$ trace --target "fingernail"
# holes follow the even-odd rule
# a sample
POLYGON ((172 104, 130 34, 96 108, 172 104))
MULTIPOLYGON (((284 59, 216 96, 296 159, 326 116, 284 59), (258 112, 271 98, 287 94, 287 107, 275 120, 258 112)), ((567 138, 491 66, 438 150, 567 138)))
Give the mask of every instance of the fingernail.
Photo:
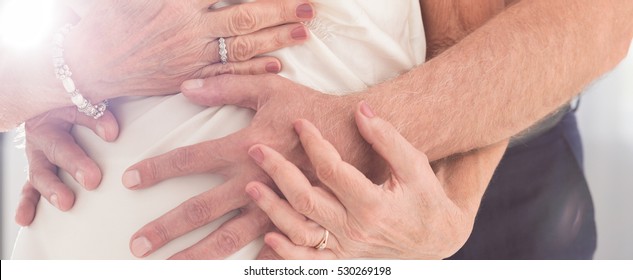
POLYGON ((80 184, 85 187, 86 186, 85 181, 85 179, 84 172, 80 170, 76 172, 75 177, 76 181, 80 184))
POLYGON ((250 195, 253 200, 258 201, 261 197, 261 195, 255 186, 249 186, 251 187, 247 188, 246 192, 250 195))
POLYGON ((264 155, 261 149, 262 148, 257 147, 249 150, 248 154, 259 164, 261 165, 264 159, 264 155))
POLYGON ((296 28, 291 31, 291 37, 296 40, 303 40, 307 38, 307 33, 304 26, 301 26, 296 28))
POLYGON ((146 254, 152 249, 152 245, 149 240, 145 237, 138 237, 132 241, 131 248, 133 255, 139 258, 143 257, 146 254))
POLYGON ((361 113, 367 117, 368 118, 372 118, 376 116, 370 107, 365 101, 362 101, 361 104, 360 109, 361 113))
POLYGON ((293 123, 293 126, 297 134, 301 134, 303 128, 302 126, 302 122, 299 120, 298 120, 293 123))
POLYGON ((50 201, 52 205, 59 209, 60 209, 60 208, 58 200, 58 196, 56 194, 52 194, 50 197, 50 201))
POLYGON ((299 18, 303 18, 308 19, 313 17, 314 16, 314 12, 312 6, 309 4, 305 3, 297 7, 296 12, 296 16, 299 18))
POLYGON ((265 70, 269 73, 279 73, 280 69, 279 64, 274 62, 273 62, 266 64, 265 70))
POLYGON ((137 170, 128 170, 130 171, 126 171, 123 175, 122 182, 123 180, 123 185, 128 188, 133 188, 140 184, 141 183, 140 174, 137 170))
POLYGON ((96 131, 97 135, 99 135, 102 139, 106 140, 106 134, 105 127, 100 123, 98 123, 96 127, 96 131))
POLYGON ((183 81, 182 88, 188 90, 193 90, 201 88, 204 84, 204 80, 200 79, 195 79, 191 80, 188 80, 184 82, 183 81))

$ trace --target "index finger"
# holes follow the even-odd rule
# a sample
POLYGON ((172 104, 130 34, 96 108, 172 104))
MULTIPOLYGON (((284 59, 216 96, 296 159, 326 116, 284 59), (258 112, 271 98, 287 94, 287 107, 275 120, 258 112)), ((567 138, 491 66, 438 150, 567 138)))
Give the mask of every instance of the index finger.
POLYGON ((124 186, 131 189, 140 189, 149 187, 167 179, 182 176, 207 172, 211 172, 222 174, 221 169, 230 165, 235 162, 240 150, 247 150, 241 146, 245 137, 241 136, 246 132, 243 130, 225 137, 179 148, 158 156, 146 159, 133 165, 126 170, 121 178, 124 186))
POLYGON ((315 170, 320 181, 327 185, 340 201, 349 209, 363 209, 367 207, 373 207, 378 201, 373 182, 370 180, 361 172, 353 166, 343 161, 338 152, 331 143, 324 139, 318 129, 312 124, 305 120, 299 120, 294 123, 295 129, 299 135, 300 140, 315 170))
MULTIPOLYGON (((297 166, 290 162, 276 151, 266 145, 258 144, 249 149, 249 154, 258 164, 273 180, 278 187, 283 193, 290 204, 296 211, 323 226, 326 228, 334 230, 339 229, 341 224, 345 224, 340 220, 344 219, 345 209, 346 205, 342 205, 332 194, 328 193, 321 188, 313 187, 297 166)), ((259 189, 260 188, 249 188, 250 190, 259 189)), ((252 197, 254 193, 249 193, 252 197)))
POLYGON ((405 182, 417 182, 429 176, 436 177, 425 154, 418 150, 405 138, 401 135, 393 125, 376 115, 365 101, 361 101, 357 106, 355 114, 355 118, 359 131, 363 137, 381 157, 385 159, 389 165, 392 172, 395 176, 405 182))
POLYGON ((228 37, 247 34, 269 27, 275 26, 287 23, 306 21, 314 17, 314 10, 311 4, 306 0, 282 0, 278 1, 259 1, 230 6, 223 8, 210 10, 206 18, 207 24, 211 29, 211 34, 221 37, 228 37))

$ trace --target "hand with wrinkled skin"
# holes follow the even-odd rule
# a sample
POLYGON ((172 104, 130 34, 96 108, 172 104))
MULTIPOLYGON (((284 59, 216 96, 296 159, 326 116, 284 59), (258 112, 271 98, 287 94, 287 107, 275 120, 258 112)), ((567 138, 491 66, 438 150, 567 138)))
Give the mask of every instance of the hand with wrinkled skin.
MULTIPOLYGON (((250 76, 248 84, 234 75, 223 75, 194 83, 201 88, 186 88, 193 83, 187 83, 182 89, 183 94, 201 105, 237 104, 257 111, 249 127, 226 137, 180 148, 159 156, 142 161, 128 168, 123 177, 123 184, 130 189, 140 189, 148 187, 168 178, 206 172, 223 175, 228 179, 225 183, 190 199, 142 228, 131 237, 130 244, 139 238, 146 238, 151 245, 151 250, 137 257, 146 256, 178 237, 212 221, 232 210, 239 209, 244 211, 243 215, 235 218, 209 235, 205 241, 189 248, 174 258, 208 258, 207 247, 212 246, 223 253, 211 257, 223 257, 236 251, 266 231, 270 223, 265 214, 257 214, 258 219, 252 219, 254 210, 261 212, 252 202, 244 191, 244 186, 251 181, 270 182, 267 175, 247 155, 248 148, 257 143, 264 143, 287 155, 294 162, 309 162, 290 125, 296 119, 303 118, 323 121, 316 126, 331 129, 332 136, 341 140, 336 144, 339 148, 362 152, 356 154, 374 154, 367 145, 345 146, 352 141, 361 138, 353 123, 353 107, 348 107, 346 102, 340 102, 343 97, 326 95, 275 75, 250 76), (310 108, 303 108, 298 104, 311 104, 310 108), (277 129, 286 132, 280 134, 277 129)), ((377 170, 386 170, 382 166, 377 170)))
MULTIPOLYGON (((98 91, 102 94, 96 100, 112 97, 105 94, 121 95, 127 91, 116 87, 135 86, 134 90, 127 93, 151 95, 176 92, 183 80, 192 77, 215 75, 224 73, 257 74, 279 71, 281 66, 275 57, 253 57, 263 53, 303 42, 307 35, 305 27, 297 22, 311 18, 314 14, 309 2, 304 0, 287 0, 283 1, 261 1, 213 10, 205 8, 218 1, 199 1, 201 6, 192 6, 193 1, 126 1, 126 4, 114 1, 100 1, 72 32, 68 39, 69 49, 82 41, 80 50, 66 50, 67 55, 73 54, 91 57, 76 64, 93 67, 79 73, 73 66, 73 77, 78 85, 84 82, 82 75, 98 72, 96 79, 114 83, 98 91), (234 33, 247 35, 226 38, 229 63, 220 64, 216 37, 209 37, 213 32, 227 37, 234 33), (112 36, 114 40, 95 40, 81 32, 106 32, 102 39, 112 36), (127 14, 142 10, 140 17, 135 18, 135 25, 128 26, 120 25, 133 19, 127 14), (104 25, 101 21, 116 17, 116 24, 104 25), (129 41, 117 34, 129 29, 129 41), (127 53, 141 47, 132 44, 145 44, 141 51, 131 54, 127 53), (150 11, 155 11, 157 18, 151 17, 150 11), (162 30, 158 38, 154 29, 162 30), (185 20, 189 16, 198 20, 185 20), (187 48, 187 52, 177 48, 187 48), (144 20, 153 22, 143 24, 144 20), (185 23, 188 27, 178 26, 185 23), (182 28, 189 32, 180 32, 182 28), (98 28, 108 28, 103 31, 98 28), (204 46, 207 50, 199 49, 204 46)), ((51 171, 55 175, 57 165, 77 178, 76 167, 68 166, 81 162, 87 162, 80 174, 86 184, 80 183, 90 189, 96 188, 101 179, 100 169, 84 154, 80 157, 75 151, 80 148, 68 132, 69 128, 50 123, 45 117, 65 114, 76 115, 65 108, 51 114, 43 114, 27 124, 27 141, 40 143, 26 154, 29 159, 31 174, 46 174, 26 183, 23 199, 16 215, 19 224, 28 226, 34 217, 37 200, 28 198, 38 197, 41 192, 48 199, 56 193, 57 208, 66 211, 72 207, 74 197, 68 188, 63 185, 57 176, 50 176, 51 171), (47 160, 56 157, 51 153, 76 155, 75 161, 58 163, 47 160), (31 123, 38 123, 37 130, 32 132, 31 123)), ((99 120, 103 123, 111 122, 112 116, 99 120)), ((88 82, 82 92, 90 92, 88 82)))
POLYGON ((282 68, 277 58, 255 56, 285 47, 301 43, 307 38, 307 29, 299 22, 311 19, 315 15, 308 0, 259 1, 215 9, 218 0, 194 1, 160 0, 143 0, 127 1, 98 1, 66 38, 66 61, 71 68, 77 86, 94 101, 129 95, 151 95, 175 93, 182 82, 188 79, 206 77, 227 73, 246 74, 276 73, 282 68), (218 38, 226 37, 229 64, 220 64, 218 38))
MULTIPOLYGON (((84 96, 94 104, 104 100, 122 96, 143 96, 172 94, 177 92, 182 82, 194 78, 204 78, 225 73, 247 74, 278 73, 283 67, 278 59, 260 55, 275 50, 302 43, 308 39, 308 30, 301 22, 314 18, 314 10, 308 0, 264 0, 214 9, 219 0, 193 1, 163 0, 105 0, 95 2, 84 16, 64 38, 64 58, 71 71, 74 83, 84 96), (226 38, 228 64, 220 63, 218 37, 226 38)), ((0 112, 0 132, 48 111, 73 105, 61 83, 54 75, 50 42, 46 41, 29 50, 21 50, 0 44, 0 73, 3 78, 0 84, 0 103, 5 104, 0 112)))
MULTIPOLYGON (((376 116, 364 101, 358 106, 355 116, 357 126, 363 137, 389 164, 391 175, 385 183, 376 185, 357 169, 344 161, 336 150, 311 123, 305 120, 295 121, 294 127, 322 185, 313 186, 297 166, 287 160, 280 154, 266 145, 254 145, 248 153, 272 178, 287 200, 282 199, 270 187, 260 182, 252 182, 246 187, 246 191, 282 232, 268 232, 264 241, 284 259, 341 259, 364 258, 409 259, 441 259, 451 256, 465 243, 472 229, 479 204, 488 181, 470 180, 456 188, 479 190, 468 196, 456 195, 447 182, 441 182, 434 172, 425 154, 416 149, 389 123, 376 116), (314 249, 324 237, 324 230, 330 231, 325 250, 314 249)), ((496 166, 506 145, 502 144, 486 153, 497 158, 489 163, 496 166)))
MULTIPOLYGON (((378 171, 362 171, 366 174, 380 174, 371 181, 382 182, 387 179, 383 161, 362 138, 354 123, 354 109, 358 101, 356 96, 333 96, 324 94, 274 75, 249 76, 249 84, 238 76, 224 75, 197 82, 199 88, 183 88, 183 94, 197 103, 204 105, 233 104, 257 111, 249 127, 223 138, 180 148, 165 154, 139 162, 129 168, 123 177, 123 184, 132 189, 143 189, 169 178, 191 174, 209 172, 223 175, 228 178, 227 182, 185 202, 175 209, 143 227, 132 236, 131 243, 138 238, 145 237, 152 245, 152 249, 146 255, 184 234, 216 219, 226 213, 235 209, 243 209, 248 213, 253 213, 253 205, 243 189, 250 181, 258 181, 268 184, 274 183, 249 157, 247 151, 253 145, 262 143, 274 149, 298 166, 311 182, 316 182, 318 178, 304 154, 304 150, 290 124, 297 119, 307 119, 314 123, 337 150, 344 151, 341 155, 342 159, 354 166, 372 166, 378 171), (352 155, 364 155, 366 158, 356 158, 352 155), (311 104, 307 108, 301 104, 311 104)), ((185 254, 176 256, 180 258, 203 258, 204 245, 219 247, 222 252, 235 252, 256 236, 263 234, 267 226, 260 226, 268 220, 258 215, 257 219, 245 215, 234 218, 208 236, 206 242, 188 248, 185 254)), ((269 252, 264 252, 260 257, 275 257, 269 252)), ((487 171, 492 173, 493 167, 487 171)))
POLYGON ((119 131, 117 122, 113 114, 107 110, 102 117, 97 120, 77 111, 76 107, 67 107, 48 112, 30 120, 25 123, 25 148, 29 165, 29 179, 24 185, 16 216, 16 222, 23 226, 29 225, 34 219, 36 206, 41 196, 62 211, 67 211, 73 206, 75 197, 72 191, 59 179, 57 171, 61 168, 73 176, 77 182, 87 190, 93 190, 98 187, 101 180, 101 172, 98 165, 91 159, 75 141, 70 133, 74 124, 89 128, 105 141, 111 142, 117 139, 119 131))
MULTIPOLYGON (((425 9, 438 22, 442 29, 427 32, 445 33, 444 27, 458 27, 459 32, 442 49, 450 47, 448 51, 398 77, 370 88, 363 97, 386 119, 393 123, 408 140, 434 160, 490 145, 515 135, 565 103, 591 81, 616 65, 624 56, 630 44, 632 26, 627 16, 632 5, 625 1, 608 1, 595 6, 589 2, 565 1, 517 1, 514 5, 495 16, 496 9, 472 21, 459 17, 443 17, 454 12, 453 5, 443 5, 445 10, 425 9), (613 20, 605 21, 590 17, 604 13, 614 14, 613 20), (541 41, 556 47, 543 52, 541 41), (563 33, 566 44, 559 44, 563 33), (518 72, 516 65, 523 65, 518 72)), ((189 201, 164 216, 142 228, 133 238, 160 231, 191 213, 204 213, 174 230, 150 239, 153 246, 159 247, 178 236, 214 219, 230 209, 237 209, 247 204, 242 198, 245 194, 235 189, 246 180, 265 176, 245 160, 245 151, 250 144, 263 143, 278 151, 298 166, 307 166, 298 143, 289 136, 292 132, 289 123, 298 118, 310 119, 341 154, 343 160, 357 167, 374 165, 373 170, 361 170, 366 174, 380 173, 380 160, 362 143, 360 135, 350 135, 353 127, 349 113, 360 97, 353 95, 339 98, 334 102, 310 90, 279 79, 258 77, 247 81, 236 77, 206 80, 202 87, 211 93, 206 97, 201 97, 205 91, 188 90, 188 94, 210 105, 235 104, 257 110, 253 124, 248 128, 226 138, 179 149, 134 165, 124 180, 128 187, 142 188, 171 177, 203 172, 219 172, 229 176, 229 181, 224 185, 189 201), (222 93, 223 85, 216 85, 218 81, 231 84, 231 96, 222 93), (225 201, 232 192, 239 194, 241 198, 225 201), (178 166, 177 170, 167 170, 168 165, 178 166)), ((244 244, 240 236, 253 234, 253 228, 234 231, 219 229, 235 244, 244 244)), ((307 170, 303 170, 310 179, 316 178, 307 170)), ((467 4, 458 11, 471 11, 467 4)), ((436 49, 428 53, 434 55, 442 51, 436 49)), ((429 46, 438 46, 433 42, 427 42, 429 46)), ((439 1, 421 1, 428 4, 439 1)))

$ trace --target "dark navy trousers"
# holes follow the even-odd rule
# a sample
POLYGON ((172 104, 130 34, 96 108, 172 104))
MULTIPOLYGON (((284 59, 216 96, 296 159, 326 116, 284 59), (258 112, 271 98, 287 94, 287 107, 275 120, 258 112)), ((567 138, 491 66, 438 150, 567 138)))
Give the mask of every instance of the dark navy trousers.
POLYGON ((570 112, 555 126, 536 138, 508 149, 496 171, 484 196, 476 218, 473 232, 465 245, 450 259, 591 259, 596 247, 596 229, 592 199, 584 176, 582 163, 583 159, 581 142, 574 114, 570 112))

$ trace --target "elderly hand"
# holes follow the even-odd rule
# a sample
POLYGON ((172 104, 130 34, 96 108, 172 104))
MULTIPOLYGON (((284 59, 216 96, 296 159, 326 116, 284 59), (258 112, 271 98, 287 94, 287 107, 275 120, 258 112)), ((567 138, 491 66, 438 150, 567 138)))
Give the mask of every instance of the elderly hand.
POLYGON ((300 43, 307 39, 307 29, 298 22, 310 20, 315 14, 308 0, 264 0, 217 9, 213 7, 219 0, 195 1, 163 0, 146 0, 124 1, 110 0, 98 2, 69 34, 66 40, 65 56, 78 88, 93 102, 115 97, 130 95, 150 95, 175 93, 182 82, 188 79, 206 77, 225 73, 246 74, 277 73, 281 68, 280 62, 274 57, 254 57, 280 48, 300 43), (219 44, 217 40, 225 36, 228 53, 228 64, 220 64, 219 44))
MULTIPOLYGON (((234 218, 209 235, 206 239, 178 254, 174 258, 218 258, 225 257, 238 250, 255 237, 263 233, 267 219, 261 219, 244 190, 244 186, 252 181, 271 182, 267 174, 249 158, 247 152, 251 146, 260 143, 268 145, 299 166, 309 179, 317 180, 316 175, 291 125, 293 121, 301 118, 309 120, 322 130, 324 135, 341 154, 342 159, 370 176, 373 181, 383 181, 387 178, 385 161, 374 152, 361 136, 354 123, 353 109, 361 97, 355 95, 339 96, 326 95, 275 75, 239 76, 229 74, 183 84, 182 93, 199 104, 211 106, 230 104, 253 109, 257 111, 249 127, 227 137, 177 149, 162 155, 142 161, 128 168, 123 177, 124 186, 133 189, 142 189, 173 177, 208 172, 224 175, 227 179, 226 183, 193 198, 143 227, 132 236, 131 243, 138 238, 145 237, 151 243, 151 250, 144 255, 149 254, 180 236, 212 221, 230 211, 237 209, 244 210, 243 215, 234 218)), ((488 161, 494 162, 494 157, 488 161)), ((493 171, 496 163, 491 167, 493 171)), ((473 180, 479 182, 480 178, 473 180)))
MULTIPOLYGON (((212 221, 230 211, 237 209, 244 210, 243 215, 238 216, 209 235, 206 239, 178 254, 173 258, 221 258, 230 255, 264 232, 265 228, 262 224, 270 221, 263 215, 250 214, 259 211, 244 191, 244 186, 252 180, 262 181, 269 177, 248 157, 247 150, 256 143, 265 143, 300 162, 309 163, 296 136, 292 131, 291 122, 299 118, 305 118, 316 121, 321 120, 320 125, 330 128, 329 132, 341 139, 340 148, 348 147, 349 155, 369 155, 374 154, 363 141, 354 126, 352 113, 353 109, 340 97, 323 94, 275 75, 256 75, 245 79, 232 75, 223 75, 183 85, 182 93, 199 104, 212 106, 224 104, 235 104, 258 111, 248 128, 223 138, 177 149, 168 153, 142 161, 130 167, 123 176, 124 186, 133 189, 146 188, 168 178, 206 172, 224 175, 227 179, 225 183, 191 199, 143 227, 132 236, 131 244, 138 238, 145 237, 151 244, 151 250, 142 256, 149 254, 180 236, 212 221), (192 84, 200 86, 195 88, 188 86, 192 84)), ((364 157, 357 157, 357 161, 367 166, 369 161, 364 157)), ((381 164, 378 170, 385 170, 381 164)))
MULTIPOLYGON (((252 58, 257 55, 304 41, 308 33, 302 24, 296 22, 308 20, 314 16, 312 6, 305 0, 260 1, 217 9, 206 9, 219 1, 203 1, 195 4, 191 1, 166 1, 136 1, 121 3, 114 1, 100 1, 70 34, 67 40, 67 61, 73 68, 73 76, 86 95, 97 92, 103 95, 91 100, 99 100, 122 95, 152 95, 176 92, 182 81, 192 77, 202 77, 227 73, 245 74, 276 73, 281 69, 278 59, 271 57, 252 58), (216 38, 220 36, 227 36, 228 63, 221 65, 216 38), (92 90, 90 78, 102 84, 92 90), (81 63, 71 63, 72 57, 81 57, 81 63), (81 46, 76 52, 72 49, 76 46, 81 46), (85 71, 76 67, 87 66, 85 71), (99 38, 93 38, 95 34, 100 34, 99 38), (228 36, 246 34, 242 36, 228 36)), ((57 165, 75 176, 79 183, 90 189, 96 188, 101 178, 100 169, 83 152, 68 132, 74 120, 85 122, 84 116, 77 116, 69 107, 41 115, 27 123, 27 154, 30 163, 31 179, 24 185, 23 196, 16 218, 19 224, 28 225, 33 220, 36 205, 42 192, 48 200, 53 197, 57 207, 64 211, 73 207, 74 195, 56 176, 57 165), (58 160, 60 155, 71 155, 75 161, 58 160), (68 121, 63 126, 59 121, 68 121)), ((109 112, 98 123, 106 124, 115 121, 109 112)), ((113 133, 115 139, 118 132, 118 125, 113 133)))
POLYGON ((254 145, 248 153, 273 179, 288 201, 283 200, 271 189, 261 182, 253 182, 246 187, 246 191, 269 216, 283 234, 274 232, 266 235, 265 240, 281 257, 288 259, 379 258, 400 259, 438 259, 448 257, 458 250, 467 239, 472 229, 476 209, 463 208, 451 199, 434 173, 425 154, 419 151, 400 135, 394 127, 374 114, 366 103, 362 102, 358 107, 355 116, 358 129, 365 140, 372 145, 373 149, 388 162, 391 173, 390 177, 383 185, 376 185, 353 166, 343 161, 336 150, 309 121, 302 120, 295 122, 295 129, 323 187, 313 186, 297 166, 288 161, 280 154, 266 145, 254 145))
POLYGON ((26 135, 25 146, 29 164, 29 179, 24 185, 16 216, 16 222, 23 226, 29 225, 34 219, 36 206, 41 196, 45 197, 49 202, 62 211, 67 211, 73 206, 75 197, 72 191, 58 178, 57 169, 61 168, 73 176, 77 182, 88 190, 96 189, 101 180, 101 172, 97 164, 89 158, 83 150, 74 140, 70 132, 73 125, 85 126, 93 131, 105 141, 113 141, 118 137, 119 128, 114 115, 108 111, 102 117, 97 120, 77 111, 76 107, 67 107, 48 112, 30 120, 25 123, 25 131, 26 135))

